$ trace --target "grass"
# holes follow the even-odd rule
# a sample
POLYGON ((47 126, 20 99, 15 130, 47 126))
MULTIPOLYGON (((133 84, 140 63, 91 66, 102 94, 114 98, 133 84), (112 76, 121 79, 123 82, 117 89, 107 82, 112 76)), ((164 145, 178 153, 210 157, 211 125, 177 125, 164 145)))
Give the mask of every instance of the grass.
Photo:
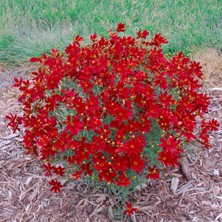
POLYGON ((165 52, 172 53, 180 51, 191 54, 198 49, 208 47, 213 47, 218 49, 222 49, 222 0, 166 0, 101 0, 81 0, 77 1, 71 0, 38 0, 34 1, 30 0, 0 0, 0 63, 18 64, 26 61, 30 57, 40 55, 45 52, 49 52, 52 47, 62 49, 71 42, 74 36, 79 34, 87 39, 90 34, 95 33, 100 35, 107 36, 107 30, 114 28, 119 22, 123 22, 127 26, 127 30, 126 34, 134 35, 134 33, 140 29, 146 29, 150 31, 151 35, 158 32, 163 34, 169 40, 169 44, 164 48, 165 52))

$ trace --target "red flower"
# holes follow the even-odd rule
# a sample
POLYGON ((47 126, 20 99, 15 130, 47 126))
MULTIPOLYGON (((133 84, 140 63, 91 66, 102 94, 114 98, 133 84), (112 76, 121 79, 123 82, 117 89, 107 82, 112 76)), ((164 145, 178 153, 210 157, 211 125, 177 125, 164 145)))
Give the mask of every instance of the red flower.
POLYGON ((89 148, 91 153, 97 153, 99 150, 99 152, 103 152, 106 146, 106 142, 102 136, 101 137, 99 136, 95 136, 94 135, 93 140, 90 144, 90 148, 89 148))
POLYGON ((60 82, 63 77, 61 73, 60 74, 59 70, 53 70, 47 78, 47 81, 46 85, 48 89, 54 89, 58 87, 60 82))
POLYGON ((25 145, 25 147, 31 146, 33 142, 34 144, 35 142, 34 143, 35 139, 35 134, 32 132, 28 130, 27 131, 26 129, 25 134, 23 137, 23 142, 25 145))
POLYGON ((116 102, 112 102, 111 104, 107 104, 106 108, 110 115, 112 115, 116 117, 114 118, 118 121, 128 120, 132 117, 133 113, 132 107, 126 107, 126 108, 120 105, 116 102))
POLYGON ((50 164, 52 163, 47 163, 49 164, 43 164, 43 168, 44 167, 46 171, 45 176, 52 176, 52 172, 50 171, 52 171, 56 168, 50 164))
POLYGON ((146 115, 152 118, 158 118, 160 116, 161 110, 161 105, 160 105, 156 103, 148 102, 149 100, 145 103, 148 105, 145 106, 147 110, 146 115))
POLYGON ((125 142, 125 144, 123 146, 116 150, 117 151, 123 152, 130 156, 132 154, 136 154, 141 153, 143 149, 146 144, 145 141, 145 137, 139 136, 134 138, 133 138, 125 142))
POLYGON ((86 175, 92 176, 93 172, 93 170, 91 168, 91 163, 87 163, 89 164, 83 164, 81 165, 81 169, 84 173, 86 175))
POLYGON ((210 140, 209 134, 208 136, 207 132, 202 131, 199 136, 201 144, 203 144, 206 148, 210 148, 210 143, 209 138, 210 140))
POLYGON ((152 166, 154 167, 148 167, 148 170, 149 172, 146 177, 147 178, 155 180, 160 178, 159 170, 158 170, 156 166, 152 166))
POLYGON ((154 85, 154 86, 158 86, 163 89, 165 90, 166 88, 167 90, 168 84, 167 80, 164 74, 163 73, 159 73, 155 76, 154 85))
POLYGON ((119 23, 117 26, 116 31, 119 32, 125 32, 125 25, 123 23, 119 23))
POLYGON ((76 180, 77 180, 81 177, 82 173, 82 171, 77 171, 71 175, 73 179, 74 178, 76 180))
POLYGON ((130 216, 134 215, 137 210, 137 208, 133 207, 132 204, 127 202, 126 205, 126 209, 125 207, 124 214, 127 214, 125 215, 130 216))
POLYGON ((57 135, 57 138, 52 145, 53 145, 56 151, 61 150, 62 152, 66 152, 64 151, 68 148, 71 148, 66 146, 69 145, 73 145, 72 134, 71 134, 66 131, 67 132, 62 132, 62 133, 57 135))
POLYGON ((127 178, 125 174, 123 174, 117 178, 116 185, 121 186, 127 187, 131 184, 130 179, 128 176, 127 178))
POLYGON ((137 32, 137 38, 141 38, 146 39, 146 38, 149 34, 150 33, 146 30, 141 31, 141 30, 137 32))
POLYGON ((200 64, 200 62, 192 61, 191 64, 191 66, 190 66, 193 73, 196 73, 194 74, 200 78, 202 78, 202 74, 203 75, 201 71, 202 67, 200 64))
POLYGON ((85 108, 88 114, 88 112, 95 114, 96 111, 100 110, 100 105, 99 98, 96 96, 92 94, 91 93, 89 97, 86 101, 85 108))
POLYGON ((99 177, 100 181, 106 181, 108 183, 114 183, 115 178, 117 175, 115 171, 112 171, 114 170, 110 167, 111 168, 100 170, 99 173, 99 177))
POLYGON ((42 60, 42 59, 37 57, 33 57, 29 59, 29 61, 34 63, 35 62, 40 62, 41 64, 42 60))
POLYGON ((18 115, 9 114, 11 115, 6 115, 5 118, 6 118, 10 121, 7 125, 8 127, 12 127, 13 131, 14 134, 16 132, 16 130, 20 130, 19 127, 19 126, 22 122, 22 118, 17 116, 18 115))
POLYGON ((159 96, 159 99, 160 103, 165 107, 163 108, 168 107, 172 104, 174 104, 174 102, 171 95, 167 94, 167 92, 163 92, 165 93, 161 93, 159 96))
POLYGON ((49 111, 54 111, 57 107, 58 109, 59 103, 60 102, 63 100, 61 96, 57 94, 53 95, 52 96, 47 98, 46 101, 45 109, 47 109, 49 111))
POLYGON ((220 125, 218 121, 214 119, 210 120, 209 121, 207 124, 210 131, 217 131, 220 125))
POLYGON ((151 41, 151 45, 159 47, 160 46, 163 44, 167 44, 168 42, 162 35, 158 33, 159 34, 155 34, 151 41))
POLYGON ((180 144, 180 141, 175 139, 175 137, 171 135, 169 135, 165 138, 161 138, 160 141, 161 141, 160 146, 161 146, 163 150, 168 151, 174 151, 178 149, 180 144))
POLYGON ((144 166, 145 163, 140 154, 135 155, 134 153, 133 155, 132 155, 129 157, 130 161, 130 168, 136 172, 142 172, 142 170, 144 166))
POLYGON ((66 103, 66 105, 67 107, 75 109, 79 114, 80 112, 80 114, 85 112, 86 104, 84 103, 82 98, 72 96, 72 98, 71 96, 72 101, 69 101, 67 98, 66 103))
POLYGON ((129 163, 127 156, 125 155, 121 156, 116 154, 111 157, 112 161, 113 168, 118 172, 118 171, 120 172, 124 172, 128 169, 129 163))
POLYGON ((53 169, 55 174, 62 176, 64 176, 64 171, 65 171, 64 167, 58 166, 60 167, 54 167, 54 169, 53 169))
POLYGON ((109 138, 109 137, 111 133, 111 129, 109 125, 103 123, 103 127, 99 127, 101 128, 95 130, 95 131, 97 134, 98 135, 102 136, 104 138, 109 138))
POLYGON ((187 142, 191 142, 189 141, 194 140, 196 139, 196 137, 193 132, 192 132, 188 130, 186 132, 186 130, 182 132, 181 135, 182 135, 186 138, 187 142))
POLYGON ((112 163, 107 161, 106 157, 101 153, 97 154, 99 155, 96 155, 93 157, 94 167, 97 171, 107 170, 110 166, 111 168, 112 163))
POLYGON ((178 160, 180 157, 180 152, 174 151, 170 152, 172 151, 166 151, 164 150, 160 152, 159 155, 158 160, 166 166, 170 166, 174 167, 178 165, 179 164, 178 160))
POLYGON ((38 147, 36 145, 32 145, 32 146, 25 147, 26 151, 26 154, 32 154, 33 155, 34 153, 34 156, 38 156, 39 155, 38 152, 38 147))
POLYGON ((50 191, 59 192, 61 191, 59 190, 63 187, 62 186, 61 182, 57 181, 57 179, 53 180, 52 179, 49 183, 52 187, 50 189, 50 191))
POLYGON ((47 160, 51 158, 57 154, 57 152, 54 147, 49 144, 44 145, 46 146, 40 148, 41 158, 41 160, 47 160))
POLYGON ((75 37, 75 38, 74 42, 78 45, 80 46, 80 42, 82 42, 84 40, 82 36, 78 35, 75 37))
POLYGON ((16 87, 21 87, 22 84, 24 80, 20 77, 20 79, 14 78, 14 84, 11 86, 16 87))
POLYGON ((95 42, 97 38, 97 34, 94 34, 90 36, 90 40, 93 42, 95 42))
POLYGON ((72 116, 67 116, 67 121, 63 122, 66 124, 67 124, 65 128, 65 131, 69 131, 71 135, 74 135, 78 134, 82 129, 83 131, 84 126, 82 122, 76 117, 72 116))

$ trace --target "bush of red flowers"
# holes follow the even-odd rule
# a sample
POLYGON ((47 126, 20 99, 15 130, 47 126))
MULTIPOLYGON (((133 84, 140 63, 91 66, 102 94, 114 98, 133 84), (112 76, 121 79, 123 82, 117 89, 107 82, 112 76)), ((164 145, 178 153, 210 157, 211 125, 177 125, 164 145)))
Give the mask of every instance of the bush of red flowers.
POLYGON ((124 24, 119 23, 115 31, 109 30, 109 38, 99 37, 95 34, 90 36, 91 43, 84 46, 82 36, 77 36, 71 44, 62 52, 53 48, 50 55, 44 54, 40 57, 29 60, 39 64, 38 70, 34 71, 30 80, 16 79, 14 84, 21 92, 19 99, 23 111, 21 116, 11 114, 7 116, 9 122, 8 126, 12 127, 14 131, 24 129, 23 143, 28 155, 32 154, 40 157, 47 176, 52 177, 50 183, 52 191, 59 192, 62 186, 57 177, 70 177, 75 180, 86 177, 95 178, 100 181, 118 186, 129 187, 138 179, 157 179, 165 167, 178 165, 178 160, 185 150, 185 144, 195 140, 200 141, 206 148, 210 148, 209 132, 216 131, 219 125, 217 121, 213 119, 207 121, 204 116, 208 109, 209 99, 206 95, 200 92, 202 74, 200 64, 187 58, 181 52, 171 58, 166 58, 160 45, 168 43, 166 39, 158 33, 148 40, 149 31, 138 31, 136 37, 123 35, 125 28, 124 24))

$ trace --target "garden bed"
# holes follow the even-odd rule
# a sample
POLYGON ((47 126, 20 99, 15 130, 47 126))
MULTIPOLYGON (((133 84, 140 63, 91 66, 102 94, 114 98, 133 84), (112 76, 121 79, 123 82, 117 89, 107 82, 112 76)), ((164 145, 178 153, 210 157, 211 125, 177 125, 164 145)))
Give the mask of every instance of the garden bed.
MULTIPOLYGON (((20 145, 21 138, 19 134, 14 134, 8 129, 6 129, 6 120, 5 115, 11 112, 19 112, 19 105, 17 102, 18 91, 11 87, 14 77, 29 75, 33 67, 24 66, 9 70, 0 67, 0 203, 1 207, 0 212, 0 222, 7 221, 37 221, 43 222, 52 221, 70 222, 79 221, 114 221, 113 215, 117 206, 115 198, 104 194, 102 190, 96 190, 96 188, 90 188, 87 183, 81 182, 74 184, 67 184, 59 194, 49 192, 49 186, 46 178, 38 160, 25 155, 23 150, 20 145)), ((135 217, 131 220, 138 221, 222 221, 222 159, 221 155, 222 147, 222 125, 219 130, 212 139, 213 148, 209 150, 203 149, 197 144, 191 144, 195 147, 192 152, 182 159, 180 167, 176 169, 167 171, 164 179, 158 180, 152 183, 152 185, 141 187, 131 195, 131 198, 136 201, 138 209, 135 217)), ((208 49, 200 52, 195 55, 195 60, 200 61, 202 65, 205 78, 203 90, 211 97, 211 103, 208 115, 217 119, 222 123, 222 56, 212 49, 208 49)))

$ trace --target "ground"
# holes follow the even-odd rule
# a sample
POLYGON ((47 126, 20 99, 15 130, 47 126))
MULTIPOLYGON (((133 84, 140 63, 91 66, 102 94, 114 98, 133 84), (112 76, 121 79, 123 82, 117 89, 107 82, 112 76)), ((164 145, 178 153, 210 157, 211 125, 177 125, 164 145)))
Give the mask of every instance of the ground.
MULTIPOLYGON (((0 67, 0 206, 0 222, 30 222, 75 222, 114 221, 113 216, 113 212, 115 208, 116 199, 90 187, 85 183, 73 184, 69 184, 58 194, 49 192, 49 186, 46 178, 38 160, 25 155, 20 143, 21 139, 19 134, 14 134, 8 129, 6 129, 6 120, 5 115, 11 112, 19 112, 19 106, 17 102, 18 92, 10 87, 14 77, 28 75, 34 67, 23 66, 11 70, 7 70, 0 67)), ((143 222, 156 221, 190 221, 194 222, 201 221, 222 221, 222 158, 221 154, 222 148, 222 125, 219 130, 212 138, 212 148, 208 150, 202 148, 197 144, 192 144, 192 151, 186 156, 181 159, 179 168, 168 170, 164 178, 153 183, 139 188, 130 196, 136 203, 138 210, 135 216, 127 221, 139 221, 143 222)), ((204 77, 204 84, 203 89, 211 98, 211 104, 207 115, 217 118, 221 123, 222 117, 222 56, 215 49, 208 49, 198 52, 194 57, 195 60, 200 61, 203 67, 204 77)))

